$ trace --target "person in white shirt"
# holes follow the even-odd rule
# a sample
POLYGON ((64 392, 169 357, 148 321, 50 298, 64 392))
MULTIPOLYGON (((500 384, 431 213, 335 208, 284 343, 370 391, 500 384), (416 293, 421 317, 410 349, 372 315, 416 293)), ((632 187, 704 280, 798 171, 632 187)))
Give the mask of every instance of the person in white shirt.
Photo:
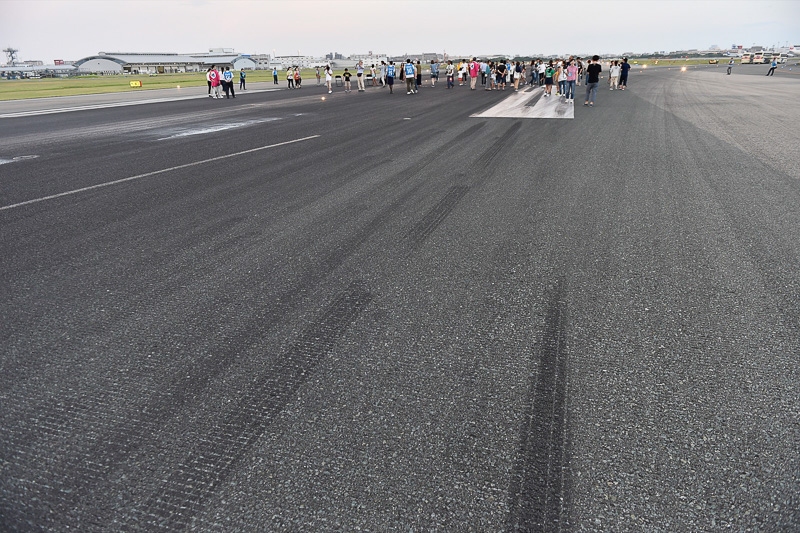
POLYGON ((465 61, 461 64, 461 68, 459 72, 460 84, 458 84, 462 86, 465 85, 466 79, 467 79, 468 67, 468 63, 469 62, 465 61))
POLYGON ((360 60, 356 67, 356 73, 358 88, 358 92, 365 92, 364 78, 365 80, 365 68, 363 64, 363 60, 360 60))
POLYGON ((610 67, 609 80, 610 90, 614 90, 615 88, 619 88, 618 86, 621 69, 616 60, 612 62, 610 67))
POLYGON ((328 93, 331 94, 332 92, 332 74, 330 65, 326 65, 325 69, 325 73, 326 83, 328 89, 328 93))

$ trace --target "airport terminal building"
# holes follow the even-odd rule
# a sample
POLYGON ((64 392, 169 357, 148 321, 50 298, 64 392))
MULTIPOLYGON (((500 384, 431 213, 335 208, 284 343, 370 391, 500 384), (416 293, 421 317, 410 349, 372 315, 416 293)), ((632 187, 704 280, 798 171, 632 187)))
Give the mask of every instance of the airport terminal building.
POLYGON ((82 73, 119 74, 129 73, 134 74, 155 74, 197 72, 206 71, 211 65, 230 67, 235 70, 255 70, 259 63, 248 55, 240 55, 227 50, 220 52, 212 50, 207 53, 195 54, 160 53, 140 53, 104 52, 78 60, 73 64, 82 73))

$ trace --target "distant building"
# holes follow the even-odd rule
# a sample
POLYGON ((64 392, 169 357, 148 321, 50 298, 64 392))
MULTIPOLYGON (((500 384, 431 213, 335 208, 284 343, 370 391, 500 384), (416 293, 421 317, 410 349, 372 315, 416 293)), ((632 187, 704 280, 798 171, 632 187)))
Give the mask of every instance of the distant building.
POLYGON ((383 61, 388 62, 389 60, 387 54, 374 54, 371 52, 368 54, 354 54, 350 56, 350 60, 356 64, 360 61, 364 61, 364 65, 379 65, 383 61))
POLYGON ((267 70, 272 68, 272 63, 270 54, 256 54, 248 57, 256 63, 256 70, 267 70))
MULTIPOLYGON (((408 54, 400 56, 395 56, 388 58, 391 60, 397 62, 403 62, 407 59, 412 59, 412 61, 430 62, 432 60, 441 61, 442 56, 436 53, 418 53, 414 54, 408 54)), ((451 56, 451 58, 461 58, 461 56, 451 56)), ((463 56, 463 58, 467 58, 467 56, 463 56)))
POLYGON ((20 61, 16 62, 16 65, 21 66, 42 66, 44 65, 43 61, 39 60, 27 60, 25 61, 20 61))
POLYGON ((271 61, 271 65, 281 68, 286 68, 294 66, 298 66, 302 68, 314 68, 318 66, 324 66, 327 61, 323 58, 311 56, 290 55, 288 56, 275 56, 271 61))
POLYGON ((92 73, 115 74, 125 73, 138 74, 157 74, 195 72, 206 71, 212 64, 221 67, 230 67, 235 70, 254 70, 258 63, 248 56, 231 53, 225 53, 233 49, 212 49, 207 53, 186 54, 168 53, 149 53, 101 52, 95 56, 90 56, 73 62, 81 73, 92 73))

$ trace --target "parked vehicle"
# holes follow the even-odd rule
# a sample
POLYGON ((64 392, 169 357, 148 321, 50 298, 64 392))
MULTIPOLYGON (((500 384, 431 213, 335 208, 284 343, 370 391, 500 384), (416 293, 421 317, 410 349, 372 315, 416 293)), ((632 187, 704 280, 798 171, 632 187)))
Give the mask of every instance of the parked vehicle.
POLYGON ((746 52, 747 53, 743 53, 741 60, 741 64, 751 64, 753 61, 753 54, 746 52))
POLYGON ((762 52, 758 52, 753 55, 752 63, 755 64, 761 64, 765 63, 764 56, 762 52))

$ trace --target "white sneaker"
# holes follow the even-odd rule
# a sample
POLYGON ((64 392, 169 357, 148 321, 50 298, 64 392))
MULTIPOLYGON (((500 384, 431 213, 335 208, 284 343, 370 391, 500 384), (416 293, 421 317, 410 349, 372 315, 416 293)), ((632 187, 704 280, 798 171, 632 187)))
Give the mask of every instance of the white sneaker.
POLYGON ((328 94, 331 94, 333 92, 330 90, 329 89, 328 94))
POLYGON ((412 94, 409 90, 407 93, 408 95, 412 94))

